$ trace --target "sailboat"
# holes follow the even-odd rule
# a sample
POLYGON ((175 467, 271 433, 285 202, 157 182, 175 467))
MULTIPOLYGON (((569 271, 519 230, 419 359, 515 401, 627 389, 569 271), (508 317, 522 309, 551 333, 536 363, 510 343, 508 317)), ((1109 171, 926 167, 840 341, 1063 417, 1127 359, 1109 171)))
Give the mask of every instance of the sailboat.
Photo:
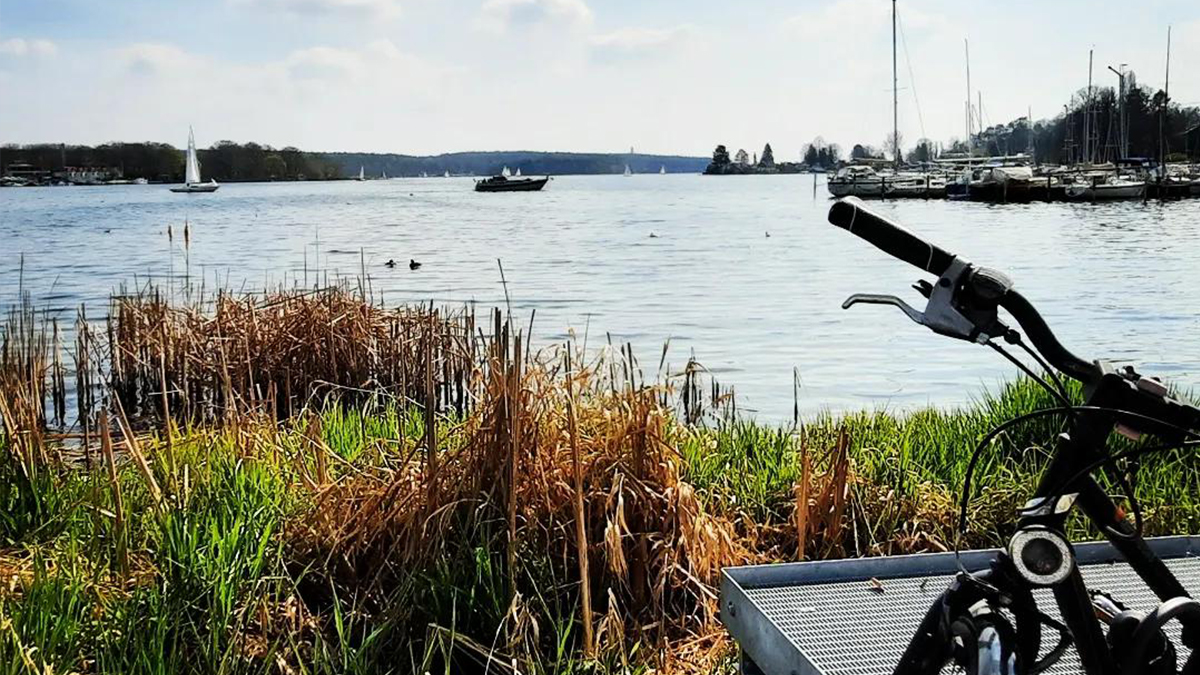
POLYGON ((508 167, 504 166, 502 170, 501 175, 504 177, 510 177, 511 173, 508 167))
POLYGON ((663 166, 660 166, 660 175, 665 175, 667 172, 664 164, 663 166))
POLYGON ((628 164, 626 164, 624 168, 624 170, 623 175, 627 177, 632 176, 633 174, 628 164))
POLYGON ((195 144, 193 131, 189 126, 189 134, 185 170, 185 181, 183 185, 170 188, 171 192, 182 193, 205 193, 214 192, 220 187, 214 179, 207 182, 202 182, 195 144))
POLYGON ((522 175, 521 170, 519 166, 514 175, 515 177, 519 177, 522 175))
POLYGON ((444 173, 443 177, 447 178, 451 177, 450 173, 447 169, 444 173))
POLYGON ((388 179, 388 177, 385 170, 384 169, 381 173, 381 179, 386 180, 388 179))
POLYGON ((366 180, 365 173, 365 168, 362 166, 360 166, 360 172, 356 179, 354 180, 360 181, 364 181, 366 180))

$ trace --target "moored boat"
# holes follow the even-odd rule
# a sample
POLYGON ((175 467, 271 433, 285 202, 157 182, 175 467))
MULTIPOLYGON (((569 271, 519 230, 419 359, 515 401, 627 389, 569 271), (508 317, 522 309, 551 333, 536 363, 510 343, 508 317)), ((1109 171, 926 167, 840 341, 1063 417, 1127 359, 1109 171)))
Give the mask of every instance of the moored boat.
POLYGON ((506 192, 529 191, 539 191, 549 182, 550 176, 538 179, 532 178, 513 179, 503 175, 500 175, 474 182, 474 190, 478 192, 506 192))
POLYGON ((833 197, 855 196, 860 197, 881 197, 885 194, 887 179, 870 166, 852 165, 841 169, 831 178, 827 182, 827 189, 833 197))
POLYGON ((1074 183, 1065 187, 1065 195, 1067 199, 1075 200, 1142 199, 1146 191, 1146 183, 1142 181, 1136 181, 1118 178, 1112 178, 1104 182, 1099 181, 1074 183))
POLYGON ((884 182, 884 191, 883 196, 887 198, 944 198, 947 194, 947 181, 944 175, 932 173, 917 173, 915 174, 899 174, 884 182))

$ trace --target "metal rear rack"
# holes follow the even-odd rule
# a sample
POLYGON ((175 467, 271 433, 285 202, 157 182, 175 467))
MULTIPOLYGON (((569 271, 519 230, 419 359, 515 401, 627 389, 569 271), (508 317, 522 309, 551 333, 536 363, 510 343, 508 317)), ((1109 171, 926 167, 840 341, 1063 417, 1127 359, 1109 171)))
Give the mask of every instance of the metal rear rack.
MULTIPOLYGON (((926 554, 725 568, 721 583, 721 619, 742 649, 743 672, 747 675, 890 675, 925 612, 958 571, 953 553, 926 554)), ((1076 557, 1088 588, 1105 591, 1134 610, 1150 611, 1160 602, 1107 542, 1075 544, 1076 557)), ((1187 589, 1200 587, 1200 537, 1149 538, 1147 542, 1187 589)), ((986 569, 997 550, 962 552, 961 561, 970 572, 986 569)), ((1081 672, 1077 657, 1072 648, 1047 674, 1074 675, 1081 672)), ((1039 589, 1033 592, 1040 608, 1052 616, 1059 617, 1049 590, 1039 589)), ((1171 622, 1166 631, 1176 643, 1182 664, 1188 652, 1178 644, 1178 623, 1171 622)))

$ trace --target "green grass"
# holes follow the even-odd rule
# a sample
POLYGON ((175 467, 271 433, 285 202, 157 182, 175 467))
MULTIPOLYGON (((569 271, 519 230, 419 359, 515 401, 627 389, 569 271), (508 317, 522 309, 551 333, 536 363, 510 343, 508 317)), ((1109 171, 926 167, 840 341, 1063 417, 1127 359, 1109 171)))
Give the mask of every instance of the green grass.
MULTIPOLYGON (((303 478, 316 470, 312 452, 305 452, 307 423, 300 421, 250 439, 227 431, 183 430, 174 444, 175 471, 155 462, 156 479, 167 488, 169 506, 156 509, 143 477, 131 463, 119 471, 131 572, 122 576, 112 488, 104 471, 42 469, 26 478, 11 461, 0 461, 0 572, 19 574, 14 591, 0 578, 0 675, 42 670, 132 674, 277 672, 278 659, 305 673, 453 672, 463 653, 455 638, 429 632, 432 623, 487 647, 512 614, 502 538, 486 526, 464 532, 424 568, 414 569, 383 593, 368 594, 333 582, 317 562, 296 560, 288 543, 289 526, 312 506, 303 478)), ((956 411, 924 410, 905 415, 871 412, 816 419, 800 430, 740 421, 709 428, 670 427, 670 439, 680 451, 683 478, 695 487, 707 509, 717 514, 744 514, 758 524, 779 525, 791 518, 802 447, 811 454, 816 474, 826 472, 839 432, 847 435, 852 476, 850 511, 855 538, 845 549, 849 554, 878 552, 906 526, 946 541, 970 450, 993 426, 1018 414, 1055 404, 1032 383, 1021 379, 956 411)), ((618 672, 632 658, 631 673, 645 667, 652 649, 590 660, 581 657, 576 582, 563 576, 559 552, 523 552, 518 583, 525 608, 538 619, 537 631, 526 634, 536 673, 618 672)), ((1016 506, 1028 496, 1062 420, 1047 419, 1017 427, 987 451, 979 468, 970 545, 1000 543, 1016 506)), ((332 407, 320 415, 321 439, 338 459, 326 468, 334 475, 367 470, 411 453, 424 433, 420 414, 382 405, 346 410, 332 407)), ((1175 452, 1146 459, 1137 484, 1151 534, 1200 532, 1200 474, 1193 454, 1175 452)), ((438 437, 455 444, 453 421, 445 421, 438 437)), ((163 445, 148 440, 147 455, 159 456, 163 445)))

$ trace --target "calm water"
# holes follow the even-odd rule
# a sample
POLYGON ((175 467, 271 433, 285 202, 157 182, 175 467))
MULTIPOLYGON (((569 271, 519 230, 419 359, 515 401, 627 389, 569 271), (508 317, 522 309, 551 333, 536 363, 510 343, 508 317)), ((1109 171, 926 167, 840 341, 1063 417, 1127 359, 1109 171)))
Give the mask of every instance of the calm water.
MULTIPOLYGON (((916 304, 922 299, 907 287, 919 273, 827 223, 828 193, 809 176, 707 178, 693 175, 559 177, 542 193, 474 194, 469 179, 417 179, 363 182, 224 185, 216 195, 174 195, 161 186, 0 189, 0 305, 17 299, 20 254, 24 254, 24 286, 40 304, 72 314, 81 301, 101 308, 109 292, 126 283, 183 273, 185 262, 180 233, 185 219, 191 227, 190 271, 211 286, 260 288, 268 284, 313 282, 315 268, 327 275, 359 275, 361 249, 367 272, 389 305, 412 299, 499 305, 505 300, 497 259, 502 262, 514 310, 526 318, 536 308, 534 335, 545 343, 563 339, 570 328, 597 344, 610 332, 615 341, 632 341, 648 371, 654 371, 663 342, 670 340, 669 363, 680 367, 691 353, 737 391, 740 407, 767 419, 791 416, 793 366, 801 375, 800 404, 805 411, 960 403, 1013 373, 991 350, 937 337, 889 307, 839 308, 844 297, 855 291, 893 292, 916 304), (425 263, 417 272, 406 268, 410 257, 425 263), (175 226, 175 244, 168 243, 167 225, 175 226), (382 264, 391 257, 402 264, 391 270, 382 264)), ((1185 386, 1200 386, 1200 200, 1171 203, 993 205, 952 202, 895 202, 878 205, 918 232, 973 261, 1007 269, 1068 345, 1082 355, 1134 361, 1185 386)))

